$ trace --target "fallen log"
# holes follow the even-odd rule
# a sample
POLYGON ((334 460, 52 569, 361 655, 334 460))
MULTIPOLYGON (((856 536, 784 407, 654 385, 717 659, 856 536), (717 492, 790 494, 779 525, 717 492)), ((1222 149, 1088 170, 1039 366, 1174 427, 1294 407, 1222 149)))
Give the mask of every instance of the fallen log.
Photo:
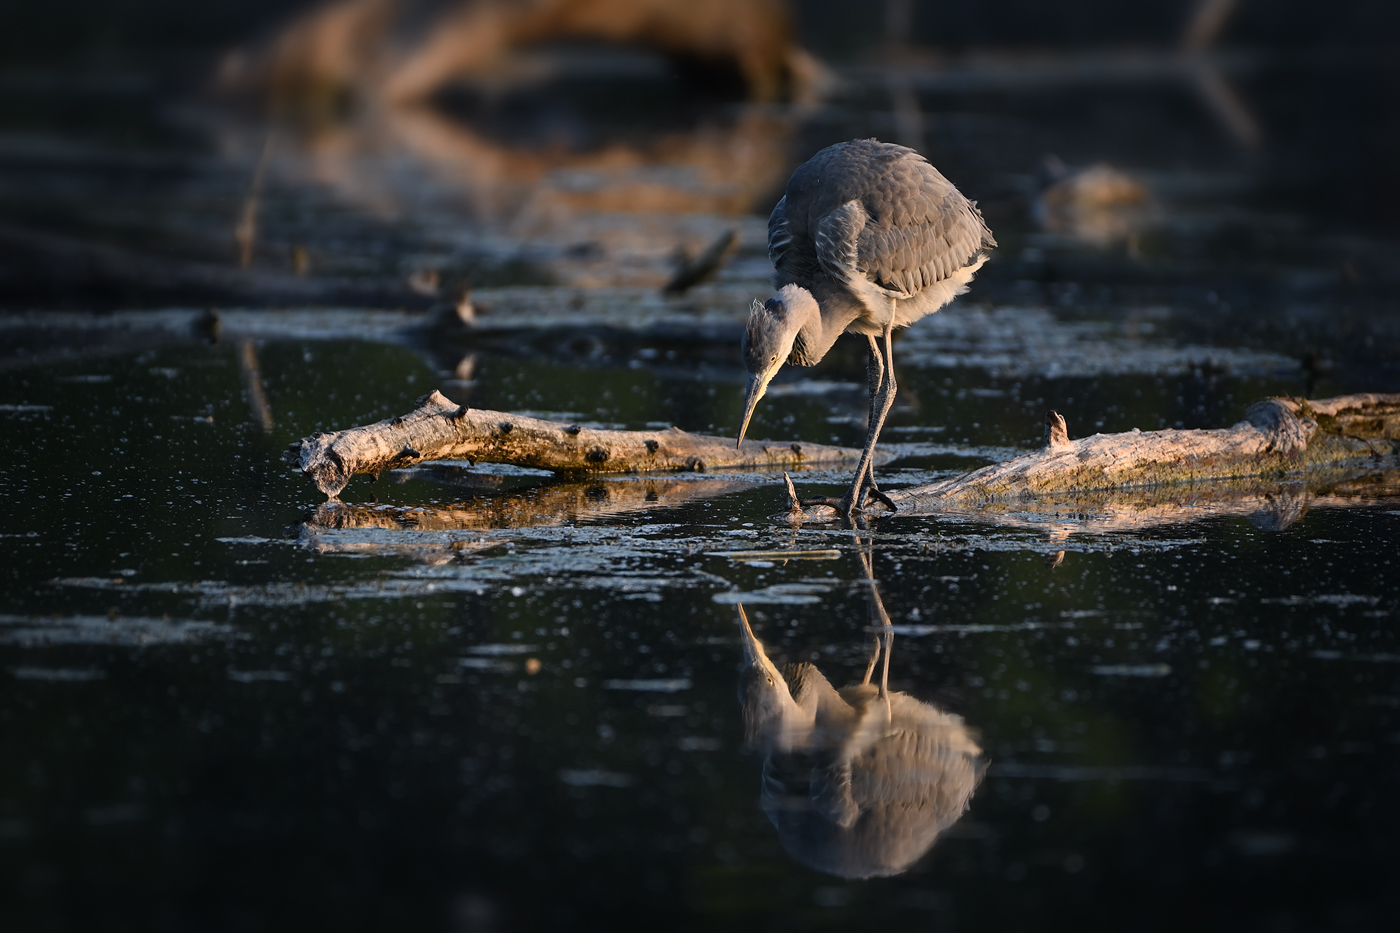
POLYGON ((1252 405, 1243 420, 1230 428, 1098 434, 1071 442, 1063 417, 1054 412, 1048 414, 1045 443, 1038 451, 952 479, 890 494, 902 511, 934 511, 953 502, 980 503, 1006 499, 1261 476, 1278 476, 1394 456, 1400 449, 1400 395, 1358 394, 1320 401, 1286 398, 1271 398, 1252 405))
MULTIPOLYGON (((1344 476, 1362 465, 1378 472, 1398 465, 1400 450, 1400 396, 1363 393, 1324 400, 1272 398, 1251 405, 1244 420, 1229 428, 1099 434, 1070 441, 1064 417, 1048 412, 1044 445, 1039 450, 947 480, 887 492, 900 514, 927 515, 973 510, 991 515, 1018 503, 1040 502, 1040 512, 1109 508, 1114 497, 1129 511, 1153 504, 1149 491, 1171 487, 1178 489, 1202 483, 1239 485, 1236 496, 1259 495, 1252 487, 1259 478, 1344 476)), ((822 521, 836 517, 833 508, 819 506, 803 510, 802 519, 822 521)))
POLYGON ((747 441, 737 449, 731 439, 692 434, 673 427, 662 431, 629 431, 593 429, 457 405, 435 390, 407 415, 330 434, 316 434, 293 445, 289 452, 324 494, 333 500, 356 474, 375 474, 425 461, 454 459, 509 464, 568 473, 708 472, 718 469, 799 469, 814 465, 855 465, 861 453, 855 449, 797 442, 747 441))
POLYGON ((1400 503, 1400 468, 1356 470, 1351 476, 1302 479, 1269 480, 1260 478, 1168 486, 1095 491, 1069 496, 988 502, 962 507, 952 506, 937 511, 940 518, 970 521, 1043 532, 1051 541, 1062 540, 1071 534, 1136 534, 1153 528, 1227 517, 1241 517, 1262 530, 1281 531, 1291 527, 1313 509, 1371 508, 1400 503))

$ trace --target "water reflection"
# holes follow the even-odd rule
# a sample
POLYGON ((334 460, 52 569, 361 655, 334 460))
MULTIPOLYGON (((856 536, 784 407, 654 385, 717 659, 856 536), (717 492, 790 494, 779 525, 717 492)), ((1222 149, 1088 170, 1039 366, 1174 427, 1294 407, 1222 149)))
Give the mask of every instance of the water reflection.
MULTIPOLYGON (((395 554, 432 564, 456 560, 482 548, 503 544, 502 539, 480 540, 473 534, 490 530, 564 526, 585 521, 614 520, 628 514, 679 505, 747 490, 754 484, 737 480, 688 480, 662 476, 634 480, 561 483, 536 487, 512 494, 488 495, 440 506, 326 503, 318 506, 299 528, 298 543, 317 554, 395 554)), ((460 486, 472 485, 484 492, 501 483, 501 476, 473 472, 448 464, 434 464, 406 473, 460 486)))
POLYGON ((963 815, 985 769, 980 746, 961 718, 887 686, 894 634, 871 571, 871 555, 862 553, 867 587, 869 659, 861 682, 836 689, 812 663, 774 664, 751 626, 742 606, 737 607, 745 660, 739 690, 748 743, 764 751, 761 806, 777 830, 784 849, 795 859, 820 871, 845 878, 891 876, 905 872, 932 847, 938 836, 963 815), (877 664, 881 666, 878 684, 873 682, 877 664))

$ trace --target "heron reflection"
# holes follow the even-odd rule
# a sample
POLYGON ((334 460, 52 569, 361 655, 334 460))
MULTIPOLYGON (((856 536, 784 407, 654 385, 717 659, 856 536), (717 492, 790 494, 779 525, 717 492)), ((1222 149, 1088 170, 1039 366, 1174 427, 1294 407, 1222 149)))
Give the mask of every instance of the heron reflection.
POLYGON ((849 879, 901 874, 931 848, 938 835, 962 816, 985 768, 980 748, 961 718, 887 686, 893 631, 873 580, 870 584, 870 654, 862 681, 838 689, 810 662, 779 667, 770 659, 741 606, 737 608, 745 661, 739 692, 748 743, 765 751, 761 803, 789 855, 814 869, 849 879), (881 667, 878 685, 872 682, 878 663, 881 667))

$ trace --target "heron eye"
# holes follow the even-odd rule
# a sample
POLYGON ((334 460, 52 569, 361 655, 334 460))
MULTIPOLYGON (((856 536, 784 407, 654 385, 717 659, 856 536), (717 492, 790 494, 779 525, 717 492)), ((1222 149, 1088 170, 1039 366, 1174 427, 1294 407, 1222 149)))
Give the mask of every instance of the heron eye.
POLYGON ((768 676, 767 677, 767 682, 770 686, 771 685, 773 684, 773 680, 771 676, 772 675, 768 676))
POLYGON ((778 358, 777 355, 773 355, 770 360, 770 362, 776 362, 778 358))

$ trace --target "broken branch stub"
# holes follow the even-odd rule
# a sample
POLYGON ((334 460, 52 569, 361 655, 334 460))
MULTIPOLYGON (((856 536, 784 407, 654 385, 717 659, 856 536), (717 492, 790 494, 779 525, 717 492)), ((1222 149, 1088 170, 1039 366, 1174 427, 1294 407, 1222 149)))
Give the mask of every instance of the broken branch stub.
POLYGON ((828 465, 853 464, 860 458, 859 450, 815 444, 747 441, 737 450, 732 440, 684 432, 675 428, 658 431, 602 430, 459 406, 436 391, 419 400, 419 407, 409 414, 335 433, 314 435, 299 442, 297 458, 303 472, 310 474, 322 492, 334 499, 355 474, 377 474, 423 461, 453 459, 510 464, 562 472, 703 472, 716 469, 792 469, 817 464, 828 465))

